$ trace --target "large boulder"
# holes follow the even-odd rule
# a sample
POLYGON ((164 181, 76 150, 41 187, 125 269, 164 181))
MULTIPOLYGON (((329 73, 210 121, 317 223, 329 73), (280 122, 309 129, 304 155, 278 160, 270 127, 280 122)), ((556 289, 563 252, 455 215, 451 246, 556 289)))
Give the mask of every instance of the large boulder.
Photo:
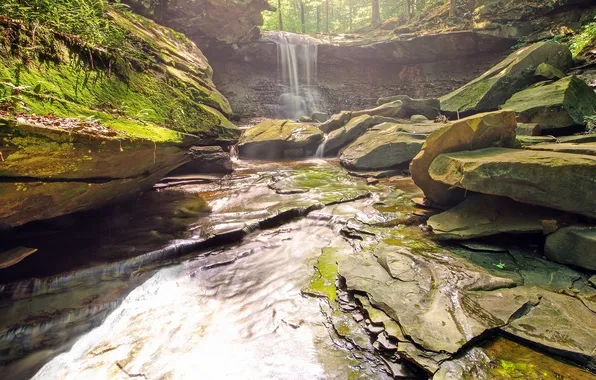
POLYGON ((386 169, 394 167, 410 162, 420 150, 426 139, 427 135, 419 133, 418 134, 405 132, 400 131, 398 124, 384 123, 367 132, 341 152, 340 163, 346 168, 358 170, 375 170, 386 169))
POLYGON ((548 236, 545 246, 544 253, 547 258, 551 260, 559 263, 581 267, 589 270, 596 271, 596 226, 592 225, 577 225, 563 228, 548 236))
POLYGON ((480 150, 441 154, 433 162, 428 170, 431 178, 446 185, 487 194, 505 196, 521 202, 548 207, 596 218, 596 200, 593 195, 596 188, 594 182, 596 175, 596 157, 584 155, 543 151, 522 150, 502 148, 489 148, 480 150))
POLYGON ((535 79, 534 76, 536 68, 542 63, 546 63, 559 70, 564 71, 572 66, 572 55, 566 46, 553 41, 544 41, 525 47, 513 53, 487 72, 460 88, 440 98, 442 111, 451 115, 458 114, 464 116, 470 115, 475 113, 495 110, 514 94, 532 84, 535 79))
POLYGON ((314 125, 294 122, 287 120, 265 120, 244 132, 239 141, 238 147, 240 156, 245 158, 262 159, 296 158, 314 156, 317 149, 324 139, 324 135, 322 131, 314 125))
POLYGON ((341 111, 340 113, 332 115, 329 119, 319 125, 317 127, 325 133, 329 133, 345 125, 352 117, 352 112, 348 111, 341 111))
POLYGON ((413 99, 405 95, 397 95, 389 97, 381 98, 377 101, 378 106, 398 100, 399 100, 403 103, 400 117, 407 118, 416 115, 422 115, 430 119, 436 119, 440 114, 440 100, 435 98, 427 99, 413 99))
POLYGON ((554 210, 517 202, 509 198, 492 196, 483 194, 472 194, 461 203, 453 208, 440 214, 434 215, 429 218, 428 223, 437 237, 442 240, 461 240, 477 238, 506 233, 549 233, 560 224, 559 221, 564 221, 568 215, 554 210))
POLYGON ((354 141, 368 129, 372 126, 380 123, 377 118, 369 115, 363 115, 351 119, 349 122, 342 127, 329 133, 325 144, 324 155, 330 155, 335 154, 342 148, 354 141))
MULTIPOLYGON (((127 134, 96 124, 90 126, 65 124, 66 126, 26 124, 7 119, 0 119, 0 139, 2 143, 2 159, 0 163, 0 228, 15 227, 34 220, 47 219, 100 207, 112 202, 118 201, 150 188, 167 173, 189 160, 180 146, 183 136, 173 133, 172 140, 158 141, 127 134), (176 141, 174 136, 179 136, 180 140, 176 141)), ((146 126, 147 130, 156 135, 165 136, 166 129, 146 126)), ((75 123, 72 119, 56 119, 55 124, 61 120, 75 123)))
POLYGON ((424 191, 426 197, 437 204, 454 204, 463 199, 463 191, 456 189, 432 179, 429 173, 429 168, 434 159, 440 154, 465 150, 470 150, 486 148, 494 146, 511 147, 515 145, 515 131, 517 124, 514 111, 498 111, 490 113, 480 114, 450 123, 430 134, 422 148, 421 152, 413 159, 410 168, 414 182, 424 191))
POLYGON ((584 117, 596 114, 596 93, 586 83, 574 76, 570 76, 549 84, 549 82, 542 82, 512 96, 501 108, 513 110, 517 113, 518 121, 525 123, 536 123, 540 125, 542 133, 548 135, 555 134, 555 135, 567 132, 569 127, 580 126, 585 126, 584 117))

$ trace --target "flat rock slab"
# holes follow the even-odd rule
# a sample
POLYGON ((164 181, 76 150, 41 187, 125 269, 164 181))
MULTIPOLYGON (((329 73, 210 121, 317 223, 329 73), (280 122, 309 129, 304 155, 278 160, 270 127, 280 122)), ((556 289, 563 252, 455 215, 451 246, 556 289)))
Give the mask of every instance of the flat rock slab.
POLYGON ((361 115, 363 116, 354 117, 342 127, 331 132, 329 134, 325 143, 324 154, 328 155, 336 154, 339 150, 355 140, 367 130, 374 125, 382 123, 370 115, 361 115))
POLYGON ((521 150, 501 148, 489 148, 480 150, 443 154, 435 159, 429 169, 431 178, 444 184, 486 194, 505 196, 521 202, 557 209, 596 218, 596 200, 593 195, 596 190, 596 157, 576 154, 541 151, 521 150))
POLYGON ((592 142, 588 143, 559 143, 539 144, 526 147, 526 149, 541 151, 548 151, 566 153, 570 153, 587 155, 596 156, 596 142, 592 142))
POLYGON ((0 252, 0 270, 17 264, 33 253, 37 252, 37 248, 17 247, 4 252, 0 252))
POLYGON ((592 225, 579 225, 563 228, 548 236, 545 246, 545 256, 551 260, 561 263, 585 268, 589 270, 596 271, 596 226, 592 225))
POLYGON ((347 147, 342 153, 340 157, 340 161, 343 166, 350 169, 361 170, 379 170, 392 168, 409 162, 418 154, 427 136, 424 134, 418 134, 399 132, 399 124, 384 123, 370 130, 347 147))
POLYGON ((478 194, 473 194, 465 199, 462 203, 447 211, 429 218, 428 225, 432 227, 434 234, 441 240, 463 240, 484 237, 504 233, 541 233, 550 232, 552 223, 556 226, 559 220, 570 219, 563 213, 553 210, 517 202, 509 198, 478 194))

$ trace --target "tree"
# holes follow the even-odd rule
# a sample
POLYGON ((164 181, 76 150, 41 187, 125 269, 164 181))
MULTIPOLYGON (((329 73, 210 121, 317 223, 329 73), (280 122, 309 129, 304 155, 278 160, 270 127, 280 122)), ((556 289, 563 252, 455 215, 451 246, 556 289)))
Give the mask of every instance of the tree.
POLYGON ((280 31, 283 31, 283 24, 282 13, 281 0, 276 1, 278 5, 277 9, 278 13, 278 27, 280 31))
POLYGON ((329 0, 325 0, 325 16, 326 20, 325 33, 329 34, 329 0))
POLYGON ((455 17, 456 15, 456 0, 450 0, 450 7, 449 16, 451 17, 455 17))
POLYGON ((374 26, 380 24, 381 19, 380 18, 380 11, 379 0, 371 0, 372 13, 371 24, 374 26))
POLYGON ((297 3, 299 7, 300 12, 301 30, 303 34, 306 33, 306 28, 305 13, 305 9, 304 2, 301 0, 297 0, 297 3))

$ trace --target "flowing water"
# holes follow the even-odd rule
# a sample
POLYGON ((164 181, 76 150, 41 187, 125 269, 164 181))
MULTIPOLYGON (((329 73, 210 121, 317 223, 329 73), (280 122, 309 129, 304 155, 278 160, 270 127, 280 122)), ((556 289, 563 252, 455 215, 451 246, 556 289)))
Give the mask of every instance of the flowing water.
POLYGON ((267 36, 270 40, 276 43, 278 51, 278 63, 280 72, 286 91, 280 96, 278 112, 281 118, 298 119, 302 116, 308 116, 322 108, 321 99, 317 86, 317 71, 318 41, 312 37, 285 32, 270 32, 267 36))
MULTIPOLYGON (((420 197, 420 190, 407 178, 387 179, 374 188, 350 177, 334 163, 320 159, 295 163, 237 162, 234 175, 220 177, 204 176, 168 178, 134 202, 16 230, 4 240, 20 246, 35 240, 40 250, 13 267, 3 270, 0 280, 0 374, 2 379, 127 379, 133 377, 152 379, 388 379, 393 377, 428 378, 419 368, 395 359, 395 355, 377 347, 368 322, 356 311, 345 290, 326 273, 324 256, 336 252, 356 256, 375 234, 358 229, 358 223, 385 223, 378 212, 380 199, 394 219, 413 206, 400 203, 392 194, 420 197)), ((558 375, 571 379, 591 379, 590 374, 500 337, 466 353, 461 359, 472 366, 481 361, 474 378, 491 379, 506 374, 519 378, 518 373, 558 375)), ((428 243, 412 239, 424 239, 415 226, 410 237, 400 237, 402 243, 417 247, 428 243)), ((461 366, 445 367, 451 373, 459 373, 461 366)))

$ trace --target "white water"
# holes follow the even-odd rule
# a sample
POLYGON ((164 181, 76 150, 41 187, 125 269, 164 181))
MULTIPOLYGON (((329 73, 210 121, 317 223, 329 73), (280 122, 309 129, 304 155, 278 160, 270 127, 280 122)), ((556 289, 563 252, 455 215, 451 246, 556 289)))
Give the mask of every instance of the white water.
POLYGON ((323 141, 318 147, 315 154, 315 158, 323 158, 324 156, 325 148, 328 137, 328 135, 325 135, 323 141))
POLYGON ((302 116, 307 116, 320 109, 321 101, 317 86, 317 72, 318 40, 307 36, 284 32, 269 33, 269 39, 276 43, 278 51, 278 61, 281 77, 288 90, 279 97, 279 114, 281 118, 298 119, 302 116))

